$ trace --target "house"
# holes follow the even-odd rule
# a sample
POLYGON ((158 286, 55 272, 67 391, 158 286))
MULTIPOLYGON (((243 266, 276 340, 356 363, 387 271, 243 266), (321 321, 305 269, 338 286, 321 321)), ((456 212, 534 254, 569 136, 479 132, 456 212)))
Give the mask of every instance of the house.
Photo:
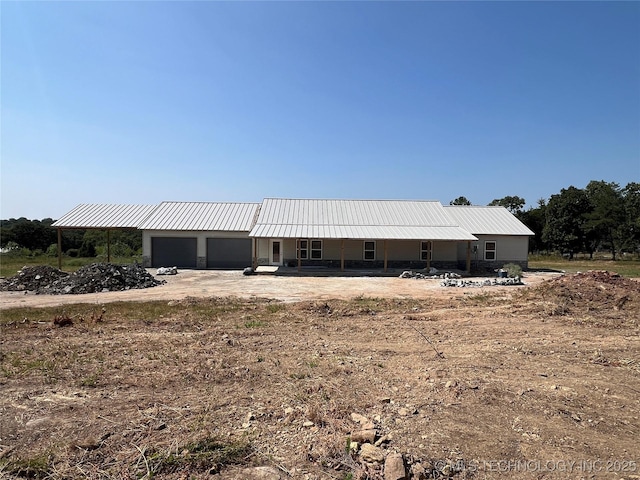
POLYGON ((143 265, 152 267, 175 266, 183 268, 241 268, 251 265, 253 256, 252 241, 247 235, 255 221, 260 204, 256 203, 188 202, 162 202, 138 227, 143 233, 143 265))
POLYGON ((143 232, 143 264, 148 267, 173 266, 184 268, 240 268, 265 265, 305 268, 324 267, 339 269, 362 269, 429 268, 470 270, 474 268, 498 268, 507 263, 515 263, 527 268, 528 240, 533 233, 504 207, 444 206, 438 201, 384 200, 299 199, 267 198, 261 203, 201 202, 163 202, 156 206, 104 205, 81 205, 52 225, 58 228, 137 228, 143 232))

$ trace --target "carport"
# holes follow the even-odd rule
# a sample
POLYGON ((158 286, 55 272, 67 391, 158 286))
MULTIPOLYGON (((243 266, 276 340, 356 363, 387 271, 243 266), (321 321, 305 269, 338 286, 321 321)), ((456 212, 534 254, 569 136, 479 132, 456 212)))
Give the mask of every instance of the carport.
POLYGON ((107 261, 111 262, 111 248, 110 231, 115 230, 128 230, 137 229, 139 224, 158 206, 153 205, 107 204, 80 204, 51 225, 57 229, 58 255, 58 268, 62 269, 62 229, 93 229, 106 230, 107 236, 107 261))

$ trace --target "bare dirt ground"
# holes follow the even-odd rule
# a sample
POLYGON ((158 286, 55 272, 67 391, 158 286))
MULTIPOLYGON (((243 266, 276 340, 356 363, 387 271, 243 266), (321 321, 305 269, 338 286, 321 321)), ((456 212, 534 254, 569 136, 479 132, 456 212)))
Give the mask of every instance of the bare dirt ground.
POLYGON ((403 478, 640 479, 640 283, 600 272, 561 276, 529 275, 525 287, 441 288, 438 281, 389 278, 246 277, 229 272, 190 272, 169 278, 166 286, 127 292, 50 297, 2 292, 0 344, 0 478, 45 478, 398 479, 403 478))
MULTIPOLYGON (((38 307, 80 303, 102 304, 118 301, 180 300, 189 297, 236 296, 240 298, 269 298, 288 302, 315 299, 347 299, 359 296, 387 298, 427 298, 434 295, 451 294, 451 289, 440 288, 440 280, 431 280, 405 279, 394 277, 375 277, 303 276, 244 275, 239 271, 181 270, 178 275, 156 277, 166 280, 166 284, 147 289, 136 289, 125 291, 75 295, 38 295, 21 292, 0 292, 0 309, 19 307, 38 307)), ((558 275, 545 273, 528 273, 524 279, 527 285, 531 286, 558 275)), ((154 274, 156 269, 148 269, 149 273, 154 274)), ((494 288, 498 287, 485 287, 484 290, 494 288)))

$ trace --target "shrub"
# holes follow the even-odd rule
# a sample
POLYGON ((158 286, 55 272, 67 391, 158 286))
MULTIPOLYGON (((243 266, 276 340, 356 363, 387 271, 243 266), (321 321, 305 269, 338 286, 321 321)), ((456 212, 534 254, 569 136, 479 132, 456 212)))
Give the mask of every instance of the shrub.
POLYGON ((54 243, 49 246, 46 251, 46 255, 50 257, 57 257, 58 255, 58 247, 56 243, 54 243))
POLYGON ((521 277, 523 272, 521 266, 517 264, 512 263, 508 263, 508 264, 503 265, 502 269, 507 271, 507 273, 510 278, 521 277))
POLYGON ((78 251, 78 256, 83 258, 90 257, 95 257, 96 255, 96 251, 95 247, 93 243, 85 240, 78 251))
POLYGON ((68 256, 74 258, 79 256, 78 254, 79 250, 77 249, 68 249, 66 253, 68 256))

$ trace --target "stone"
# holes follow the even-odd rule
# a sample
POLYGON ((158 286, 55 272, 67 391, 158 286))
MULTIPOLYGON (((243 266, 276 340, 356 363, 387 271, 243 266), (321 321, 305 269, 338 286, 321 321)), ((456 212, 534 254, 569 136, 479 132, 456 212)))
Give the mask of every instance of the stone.
POLYGON ((315 425, 314 422, 308 420, 303 423, 303 427, 308 428, 313 427, 315 425))
POLYGON ((362 460, 366 462, 375 463, 382 463, 385 458, 383 450, 369 443, 365 443, 361 446, 359 455, 362 460))
POLYGON ((399 453, 390 453, 386 458, 384 465, 384 480, 406 480, 406 473, 403 456, 399 453))
POLYGON ((354 413, 351 414, 351 419, 356 423, 364 424, 365 423, 369 421, 367 418, 362 415, 359 414, 354 412, 354 413))
POLYGON ((375 440, 376 436, 376 429, 364 429, 358 431, 352 432, 351 437, 352 440, 361 443, 369 443, 373 444, 375 440))
POLYGON ((410 473, 410 477, 413 480, 427 480, 429 473, 421 463, 416 463, 411 466, 410 473))

